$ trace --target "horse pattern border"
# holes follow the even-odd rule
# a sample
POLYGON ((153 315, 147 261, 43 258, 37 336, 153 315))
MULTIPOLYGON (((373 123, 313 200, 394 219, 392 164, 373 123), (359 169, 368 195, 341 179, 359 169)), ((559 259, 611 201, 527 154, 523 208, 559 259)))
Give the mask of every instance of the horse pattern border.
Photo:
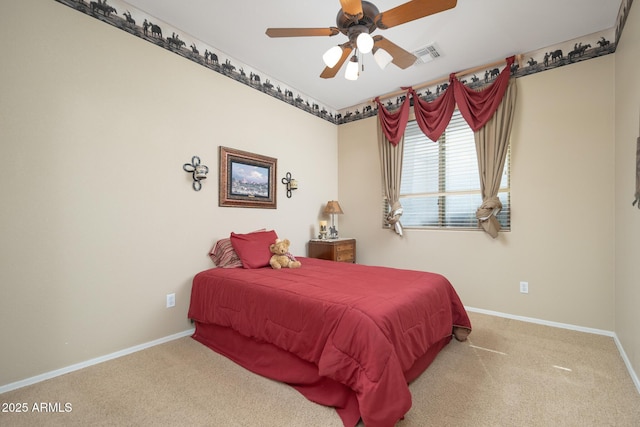
POLYGON ((154 17, 141 11, 121 0, 54 0, 60 3, 152 43, 208 68, 216 72, 296 107, 333 123, 337 123, 336 116, 336 111, 322 105, 317 101, 277 80, 251 69, 251 67, 227 55, 154 17))
MULTIPOLYGON (((317 101, 297 91, 294 98, 294 90, 285 84, 252 69, 234 58, 230 57, 177 29, 133 7, 121 0, 98 0, 86 2, 82 0, 54 0, 60 3, 93 17, 188 59, 232 79, 337 125, 362 119, 377 115, 377 105, 372 101, 336 111, 323 106, 317 101)), ((620 7, 615 28, 585 36, 553 46, 524 54, 520 56, 522 63, 514 63, 511 70, 511 75, 516 78, 552 69, 609 54, 614 53, 632 4, 634 0, 623 0, 620 7)), ((491 82, 500 74, 500 68, 489 68, 478 74, 458 76, 463 83, 472 88, 478 89, 491 82)), ((434 101, 447 87, 447 82, 421 89, 417 95, 427 101, 434 101)), ((393 98, 386 98, 382 100, 386 107, 392 110, 404 100, 404 95, 393 98)))

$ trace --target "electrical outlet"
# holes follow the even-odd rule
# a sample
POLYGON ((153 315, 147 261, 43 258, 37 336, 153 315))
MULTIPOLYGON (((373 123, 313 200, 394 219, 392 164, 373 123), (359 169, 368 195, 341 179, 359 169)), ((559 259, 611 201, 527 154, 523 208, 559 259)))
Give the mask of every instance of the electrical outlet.
POLYGON ((175 293, 171 293, 166 295, 166 306, 167 308, 174 307, 175 305, 175 293))
POLYGON ((526 294, 529 292, 528 283, 528 282, 521 281, 520 284, 520 292, 526 294))

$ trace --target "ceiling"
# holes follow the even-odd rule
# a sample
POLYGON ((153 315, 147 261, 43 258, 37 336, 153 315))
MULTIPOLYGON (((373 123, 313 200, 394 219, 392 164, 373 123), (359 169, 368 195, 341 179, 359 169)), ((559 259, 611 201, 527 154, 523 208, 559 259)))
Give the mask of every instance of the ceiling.
MULTIPOLYGON (((269 27, 323 28, 336 26, 336 16, 340 6, 339 0, 270 0, 266 1, 154 0, 124 0, 130 5, 184 32, 183 39, 189 36, 223 53, 315 100, 330 109, 339 110, 370 100, 374 97, 398 90, 402 86, 417 85, 447 76, 451 73, 494 62, 515 54, 522 54, 615 27, 622 0, 458 0, 456 8, 385 30, 377 29, 372 35, 380 34, 411 53, 431 43, 436 43, 441 56, 432 61, 402 70, 391 64, 381 71, 370 54, 364 55, 364 70, 356 82, 344 79, 344 66, 332 80, 318 77, 325 67, 321 56, 330 47, 348 41, 342 33, 332 37, 269 38, 264 31, 269 27)), ((381 12, 402 4, 406 0, 371 0, 381 12)))

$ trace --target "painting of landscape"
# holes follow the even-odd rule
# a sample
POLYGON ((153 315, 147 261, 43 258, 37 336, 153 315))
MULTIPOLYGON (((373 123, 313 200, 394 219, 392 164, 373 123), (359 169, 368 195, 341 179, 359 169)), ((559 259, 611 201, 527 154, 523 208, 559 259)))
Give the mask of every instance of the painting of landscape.
POLYGON ((260 197, 267 198, 269 195, 269 169, 266 167, 257 166, 236 162, 231 162, 231 191, 232 195, 238 195, 252 197, 260 197))

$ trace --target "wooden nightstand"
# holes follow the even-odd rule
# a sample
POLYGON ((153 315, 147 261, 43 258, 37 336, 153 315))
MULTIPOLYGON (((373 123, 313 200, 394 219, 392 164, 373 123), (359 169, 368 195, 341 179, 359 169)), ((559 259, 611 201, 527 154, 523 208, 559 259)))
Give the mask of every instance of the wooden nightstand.
POLYGON ((313 239, 309 241, 308 247, 309 257, 330 260, 334 261, 355 263, 356 259, 356 240, 351 238, 340 238, 336 239, 328 239, 324 240, 318 239, 313 239))

